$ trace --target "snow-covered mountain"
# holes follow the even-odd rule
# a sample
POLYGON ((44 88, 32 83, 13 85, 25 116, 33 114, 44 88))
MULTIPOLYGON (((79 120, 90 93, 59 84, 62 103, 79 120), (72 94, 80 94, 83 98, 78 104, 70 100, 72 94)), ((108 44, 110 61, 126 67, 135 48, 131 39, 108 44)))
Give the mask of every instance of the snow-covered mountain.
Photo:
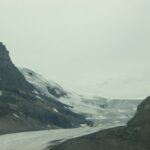
POLYGON ((26 68, 20 68, 21 73, 25 76, 26 80, 34 86, 38 91, 34 91, 34 93, 38 95, 39 93, 44 96, 49 97, 55 98, 57 101, 57 97, 58 98, 65 96, 67 94, 65 90, 59 85, 56 83, 51 81, 50 83, 48 80, 47 80, 41 75, 37 73, 36 73, 33 71, 26 68))
POLYGON ((101 97, 94 97, 80 95, 76 93, 66 90, 56 83, 51 81, 51 82, 47 81, 43 76, 36 73, 31 70, 23 68, 20 68, 20 70, 25 77, 27 81, 33 85, 38 91, 39 92, 34 92, 36 96, 40 99, 39 94, 39 93, 43 95, 48 97, 52 97, 57 101, 61 102, 67 106, 66 108, 76 113, 83 114, 86 118, 88 120, 92 121, 97 125, 105 126, 116 125, 121 125, 126 123, 134 114, 136 110, 137 106, 141 101, 142 100, 128 100, 120 99, 122 100, 116 99, 109 99, 101 97))

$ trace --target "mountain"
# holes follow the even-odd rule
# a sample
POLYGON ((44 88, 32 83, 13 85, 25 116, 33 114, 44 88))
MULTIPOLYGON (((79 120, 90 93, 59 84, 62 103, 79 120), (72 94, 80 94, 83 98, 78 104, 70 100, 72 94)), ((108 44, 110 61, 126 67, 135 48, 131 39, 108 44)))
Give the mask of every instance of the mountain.
MULTIPOLYGON (((44 129, 59 128, 66 128, 77 127, 84 123, 84 124, 88 123, 83 115, 78 114, 69 110, 68 106, 56 100, 59 97, 63 97, 66 93, 61 90, 56 91, 50 87, 47 87, 47 92, 48 90, 49 95, 43 95, 42 90, 28 82, 24 76, 19 70, 12 62, 9 56, 9 53, 5 46, 0 42, 0 134, 5 133, 24 131, 44 129), (58 93, 61 92, 63 93, 58 93)), ((31 71, 27 75, 32 76, 31 71)))
POLYGON ((150 148, 149 140, 150 138, 150 97, 148 97, 139 105, 136 113, 134 117, 130 120, 126 126, 122 126, 104 130, 96 133, 77 138, 69 140, 51 149, 52 150, 77 150, 75 149, 82 150, 128 150, 149 150, 150 148))
MULTIPOLYGON (((96 127, 98 125, 108 127, 112 126, 125 125, 130 118, 133 117, 134 114, 138 105, 141 101, 142 100, 134 100, 114 99, 109 99, 101 97, 92 97, 88 96, 80 95, 76 93, 66 90, 56 83, 55 83, 51 81, 47 81, 43 76, 38 74, 31 70, 24 68, 20 68, 20 72, 25 76, 26 80, 34 86, 39 91, 41 95, 48 97, 53 98, 57 101, 62 103, 65 105, 67 105, 69 110, 75 113, 81 114, 85 116, 86 120, 93 123, 96 127)), ((38 95, 35 96, 38 97, 38 95)))
POLYGON ((9 56, 9 53, 5 46, 0 42, 0 133, 6 133, 24 131, 44 129, 59 128, 69 128, 82 126, 87 125, 101 126, 106 128, 112 126, 124 125, 134 114, 136 110, 137 106, 142 100, 107 99, 102 97, 80 95, 76 93, 66 90, 56 83, 47 81, 43 76, 31 70, 24 68, 17 68, 12 62, 9 56))

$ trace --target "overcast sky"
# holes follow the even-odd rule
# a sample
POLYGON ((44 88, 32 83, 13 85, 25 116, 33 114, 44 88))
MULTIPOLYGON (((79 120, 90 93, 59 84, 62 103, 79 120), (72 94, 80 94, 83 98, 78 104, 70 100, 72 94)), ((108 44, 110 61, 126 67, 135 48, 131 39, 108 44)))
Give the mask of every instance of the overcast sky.
POLYGON ((105 79, 122 75, 125 73, 133 73, 144 70, 149 70, 150 66, 150 0, 0 0, 0 39, 8 48, 13 61, 17 66, 29 68, 44 75, 47 79, 55 81, 59 83, 66 88, 78 91, 84 87, 103 82, 105 79))

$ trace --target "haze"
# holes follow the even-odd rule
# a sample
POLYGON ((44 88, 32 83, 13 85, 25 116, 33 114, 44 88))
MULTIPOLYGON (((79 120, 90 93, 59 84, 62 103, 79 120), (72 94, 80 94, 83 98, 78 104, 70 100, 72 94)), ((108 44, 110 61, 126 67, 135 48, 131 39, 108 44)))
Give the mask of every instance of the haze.
MULTIPOLYGON (((148 95, 150 92, 148 85, 144 87, 145 83, 149 84, 144 78, 145 72, 150 75, 150 41, 150 1, 148 0, 0 0, 0 40, 6 45, 10 52, 10 55, 17 66, 29 68, 44 75, 48 79, 57 82, 65 88, 76 91, 80 93, 94 94, 95 89, 90 91, 91 87, 96 84, 99 92, 95 93, 102 96, 120 98, 140 98, 148 95), (117 83, 120 78, 119 84, 123 77, 127 74, 130 79, 137 74, 139 75, 143 72, 143 76, 141 78, 145 81, 140 81, 139 84, 129 84, 130 88, 125 90, 126 92, 113 91, 113 85, 107 92, 107 88, 99 89, 104 87, 97 85, 114 78, 117 83), (134 91, 137 86, 141 88, 138 92, 134 91)), ((122 82, 118 89, 127 87, 123 85, 129 82, 122 82)), ((146 79, 150 79, 148 75, 146 79)), ((140 80, 137 77, 137 82, 140 80)))

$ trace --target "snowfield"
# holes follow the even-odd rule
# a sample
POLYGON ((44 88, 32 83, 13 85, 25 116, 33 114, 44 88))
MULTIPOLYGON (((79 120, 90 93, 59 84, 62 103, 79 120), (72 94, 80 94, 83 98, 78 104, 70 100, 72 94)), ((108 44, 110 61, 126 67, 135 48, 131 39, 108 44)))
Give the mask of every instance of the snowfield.
POLYGON ((83 127, 72 129, 62 129, 48 130, 42 131, 26 132, 10 134, 2 135, 0 137, 0 150, 46 150, 47 148, 48 147, 58 143, 72 138, 77 137, 95 132, 99 130, 101 128, 97 127, 93 127, 95 128, 84 126, 83 127))

